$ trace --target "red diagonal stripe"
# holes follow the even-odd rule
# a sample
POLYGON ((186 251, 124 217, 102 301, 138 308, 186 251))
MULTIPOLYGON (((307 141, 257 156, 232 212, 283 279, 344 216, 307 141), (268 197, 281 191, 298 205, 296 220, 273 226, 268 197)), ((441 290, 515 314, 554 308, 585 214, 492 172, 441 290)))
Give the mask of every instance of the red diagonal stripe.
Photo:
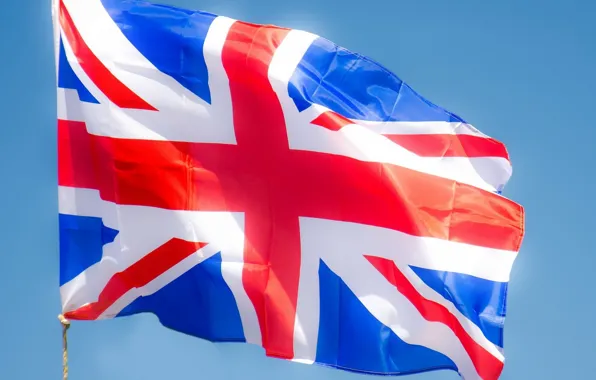
POLYGON ((64 34, 78 61, 83 70, 93 82, 113 103, 122 108, 153 110, 157 110, 132 91, 115 77, 104 65, 91 50, 82 38, 63 2, 60 2, 60 21, 64 34))
POLYGON ((174 266, 206 245, 207 243, 185 241, 185 240, 174 238, 164 244, 148 254, 123 271, 115 274, 109 281, 100 294, 97 302, 88 304, 78 309, 65 314, 66 318, 82 320, 91 320, 96 319, 121 297, 133 289, 143 287, 174 266))
POLYGON ((397 144, 420 156, 427 157, 500 157, 509 160, 509 156, 506 148, 504 144, 492 138, 462 134, 389 134, 385 136, 397 144))
POLYGON ((334 131, 338 131, 345 126, 351 124, 355 123, 346 118, 332 111, 328 111, 321 114, 310 123, 318 125, 330 130, 334 131))
MULTIPOLYGON (((423 157, 501 157, 509 160, 509 156, 505 145, 499 141, 489 137, 485 137, 462 134, 382 134, 395 143, 416 154, 423 157)), ((333 131, 338 131, 347 125, 358 123, 346 118, 332 111, 326 111, 321 114, 310 123, 317 125, 333 131)))
POLYGON ((436 302, 427 299, 422 296, 399 269, 392 260, 373 256, 365 256, 370 263, 403 295, 412 303, 425 320, 432 322, 438 322, 443 324, 450 328, 460 341, 465 350, 470 357, 476 370, 482 379, 487 380, 497 379, 502 371, 503 367, 503 363, 475 341, 467 332, 456 317, 444 306, 436 302))

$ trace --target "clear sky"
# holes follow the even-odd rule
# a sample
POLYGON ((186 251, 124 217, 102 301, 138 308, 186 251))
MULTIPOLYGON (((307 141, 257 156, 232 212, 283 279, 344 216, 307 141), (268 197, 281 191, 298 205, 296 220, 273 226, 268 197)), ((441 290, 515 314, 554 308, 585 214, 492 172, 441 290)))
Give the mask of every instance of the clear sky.
MULTIPOLYGON (((593 117, 596 106, 596 1, 580 0, 365 0, 168 0, 169 4, 204 10, 247 21, 274 24, 308 30, 381 62, 430 100, 458 114, 484 132, 508 144, 515 172, 504 194, 525 206, 527 234, 513 271, 509 291, 505 338, 506 364, 502 379, 594 379, 593 366, 596 356, 596 287, 592 278, 596 270, 595 218, 596 128, 593 117)), ((3 0, 0 12, 0 340, 0 379, 61 379, 61 328, 56 317, 60 310, 58 284, 55 77, 49 0, 3 0)), ((270 380, 365 380, 365 376, 266 358, 256 346, 226 344, 216 345, 164 329, 152 315, 145 315, 111 321, 74 323, 70 331, 71 380, 257 379, 270 380)), ((457 380, 456 373, 437 372, 403 378, 415 380, 457 380)))

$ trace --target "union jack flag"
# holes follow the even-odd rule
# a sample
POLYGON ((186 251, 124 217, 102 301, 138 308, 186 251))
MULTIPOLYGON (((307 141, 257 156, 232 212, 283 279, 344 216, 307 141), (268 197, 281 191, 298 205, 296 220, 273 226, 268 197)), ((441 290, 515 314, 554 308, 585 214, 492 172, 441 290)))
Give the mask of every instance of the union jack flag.
POLYGON ((451 368, 467 379, 497 379, 503 369, 503 327, 509 273, 523 238, 523 208, 499 194, 512 173, 506 146, 480 132, 458 116, 426 100, 382 65, 309 32, 247 23, 221 16, 132 0, 55 0, 53 8, 57 65, 59 221, 60 229, 60 289, 63 311, 69 319, 93 320, 153 312, 166 327, 211 341, 246 342, 262 346, 268 356, 368 373, 396 375, 451 368))

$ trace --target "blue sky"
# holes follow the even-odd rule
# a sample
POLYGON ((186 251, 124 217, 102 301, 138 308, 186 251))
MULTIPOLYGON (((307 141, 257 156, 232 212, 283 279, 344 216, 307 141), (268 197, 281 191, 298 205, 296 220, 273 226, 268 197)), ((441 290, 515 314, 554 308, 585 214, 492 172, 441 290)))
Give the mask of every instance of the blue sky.
MULTIPOLYGON (((463 0, 369 0, 365 2, 330 0, 169 0, 169 4, 204 10, 252 22, 275 24, 308 30, 381 62, 427 98, 465 118, 486 133, 508 144, 515 172, 504 194, 525 206, 527 234, 511 278, 505 334, 506 364, 502 379, 581 379, 593 377, 591 365, 596 358, 596 299, 594 282, 590 279, 596 269, 596 241, 591 235, 596 212, 594 155, 596 136, 593 118, 596 82, 596 3, 592 1, 511 0, 491 1, 463 0)), ((5 0, 0 11, 0 105, 1 122, 0 159, 0 379, 61 379, 61 349, 60 326, 55 316, 59 313, 54 61, 49 0, 5 0)), ((163 329, 152 316, 137 316, 113 321, 75 323, 70 332, 71 380, 254 379, 365 380, 359 375, 265 358, 259 349, 245 345, 216 345, 163 329)), ((403 378, 415 380, 446 380, 459 378, 452 372, 436 372, 403 378)))

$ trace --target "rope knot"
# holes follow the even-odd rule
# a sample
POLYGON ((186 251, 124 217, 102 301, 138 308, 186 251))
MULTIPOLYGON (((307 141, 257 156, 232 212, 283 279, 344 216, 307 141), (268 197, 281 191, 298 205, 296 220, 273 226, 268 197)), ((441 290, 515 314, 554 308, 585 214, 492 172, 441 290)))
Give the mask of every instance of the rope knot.
POLYGON ((69 320, 65 318, 63 314, 58 315, 58 317, 61 324, 67 329, 70 327, 70 322, 69 320))

